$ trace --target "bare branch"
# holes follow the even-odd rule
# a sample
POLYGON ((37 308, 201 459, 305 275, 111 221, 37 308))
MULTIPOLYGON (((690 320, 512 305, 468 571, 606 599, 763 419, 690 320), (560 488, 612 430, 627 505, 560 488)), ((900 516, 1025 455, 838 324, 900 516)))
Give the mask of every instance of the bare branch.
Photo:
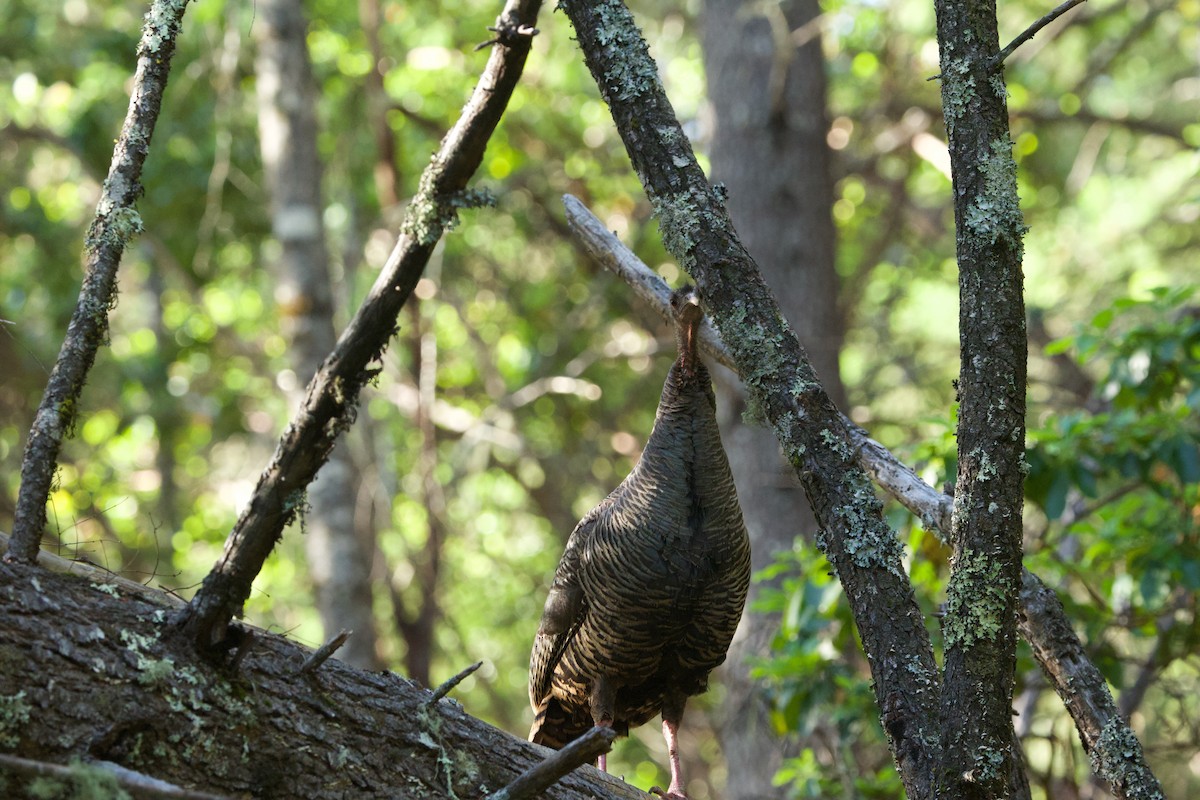
POLYGON ((432 693, 430 697, 425 703, 426 707, 433 706, 455 688, 459 683, 479 669, 482 665, 483 661, 478 661, 467 667, 438 686, 432 693))
POLYGON ((1115 797, 1121 800, 1163 800, 1164 796, 1160 785, 1146 761, 1140 742, 1120 715, 1104 677, 1089 659, 1071 625, 1056 594, 1033 574, 1025 570, 1023 575, 1018 627, 1074 721, 1085 751, 1089 753, 1094 771, 1109 784, 1115 797))
POLYGON ((134 207, 142 191, 140 178, 161 105, 187 0, 154 0, 147 15, 137 50, 138 58, 128 110, 85 244, 85 275, 77 304, 26 443, 12 541, 6 559, 31 564, 36 558, 46 521, 46 507, 63 439, 71 433, 76 419, 84 383, 108 331, 108 314, 115 305, 117 272, 126 244, 142 230, 142 222, 134 207))
POLYGON ((343 629, 311 654, 304 662, 298 670, 296 675, 303 675, 315 671, 337 651, 349 638, 353 632, 343 629))
POLYGON ((1085 2, 1085 0, 1067 0, 1031 25, 998 53, 992 61, 991 68, 994 69, 1003 63, 1018 47, 1028 41, 1049 24, 1073 8, 1085 2))
MULTIPOLYGON (((185 789, 174 784, 148 776, 111 762, 89 762, 75 761, 68 765, 36 761, 6 754, 0 754, 0 767, 11 776, 21 776, 29 778, 50 778, 67 787, 86 784, 98 792, 111 787, 114 797, 122 791, 136 800, 228 800, 227 796, 185 789)), ((17 788, 9 784, 10 789, 17 788)))
POLYGON ((610 751, 617 734, 612 727, 594 727, 582 736, 568 744, 525 772, 501 790, 489 796, 486 800, 524 800, 537 796, 565 775, 585 764, 593 762, 601 755, 610 751))

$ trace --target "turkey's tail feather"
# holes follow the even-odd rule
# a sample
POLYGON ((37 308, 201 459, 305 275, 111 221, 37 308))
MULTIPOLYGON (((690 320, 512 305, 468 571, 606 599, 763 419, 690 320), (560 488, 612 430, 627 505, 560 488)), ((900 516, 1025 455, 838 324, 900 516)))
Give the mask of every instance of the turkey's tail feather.
MULTIPOLYGON (((528 737, 529 741, 555 749, 560 749, 584 734, 594 726, 591 718, 571 714, 554 698, 547 698, 547 701, 535 710, 535 718, 528 737)), ((619 735, 628 735, 629 725, 618 722, 613 726, 619 735)))

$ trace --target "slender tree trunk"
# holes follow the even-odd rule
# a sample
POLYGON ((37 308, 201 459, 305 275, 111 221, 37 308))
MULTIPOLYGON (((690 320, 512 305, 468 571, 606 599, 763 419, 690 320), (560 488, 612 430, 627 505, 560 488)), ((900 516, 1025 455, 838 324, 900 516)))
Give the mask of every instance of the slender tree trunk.
POLYGON ((1016 614, 1022 578, 1022 535, 1027 349, 1022 266, 1024 223, 1019 205, 994 0, 951 3, 935 1, 941 69, 942 100, 953 177, 956 241, 960 294, 960 346, 958 462, 951 541, 954 549, 942 626, 945 649, 938 796, 972 800, 1008 796, 1015 769, 1012 697, 1017 635, 1016 614))
MULTIPOLYGON (((824 63, 818 35, 806 36, 799 47, 793 35, 820 13, 816 0, 798 0, 767 8, 744 0, 708 0, 704 9, 704 55, 715 126, 712 141, 713 180, 724 183, 729 193, 727 208, 749 252, 756 258, 786 317, 807 349, 823 384, 838 404, 845 406, 837 361, 842 338, 834 260, 834 233, 826 135, 824 63)), ((757 571, 770 564, 778 552, 790 549, 797 534, 811 537, 816 527, 810 508, 771 431, 741 419, 745 402, 741 384, 722 386, 723 435, 753 546, 753 567, 757 571)), ((768 654, 779 625, 778 615, 748 611, 731 649, 724 676, 727 692, 720 734, 728 765, 727 798, 762 798, 777 792, 772 781, 785 755, 785 743, 770 729, 762 694, 750 677, 752 660, 768 654)), ((752 585, 749 608, 764 586, 752 585)))
MULTIPOLYGON (((317 150, 314 83, 306 45, 307 26, 300 0, 264 0, 258 7, 258 55, 256 61, 261 146, 268 188, 271 198, 273 231, 281 246, 278 292, 298 379, 293 399, 299 403, 304 387, 334 347, 333 298, 323 224, 320 190, 322 166, 317 150)), ((346 628, 354 632, 338 656, 349 663, 374 670, 378 668, 368 552, 356 536, 354 523, 357 473, 346 447, 335 448, 308 491, 309 510, 305 517, 306 549, 318 607, 328 636, 346 628)))

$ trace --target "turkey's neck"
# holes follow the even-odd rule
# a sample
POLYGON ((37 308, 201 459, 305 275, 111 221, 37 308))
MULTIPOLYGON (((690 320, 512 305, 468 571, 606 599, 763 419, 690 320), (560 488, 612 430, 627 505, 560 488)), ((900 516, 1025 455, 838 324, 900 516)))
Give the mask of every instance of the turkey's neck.
POLYGON ((676 337, 679 354, 679 362, 685 372, 690 376, 695 374, 698 357, 698 332, 701 318, 697 317, 677 323, 676 337))

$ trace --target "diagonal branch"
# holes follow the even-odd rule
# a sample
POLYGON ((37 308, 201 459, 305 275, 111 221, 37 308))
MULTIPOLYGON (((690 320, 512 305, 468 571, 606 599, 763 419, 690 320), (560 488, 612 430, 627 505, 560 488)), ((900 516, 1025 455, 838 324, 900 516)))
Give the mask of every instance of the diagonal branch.
POLYGON ((447 134, 421 178, 419 190, 410 205, 398 241, 366 299, 309 384, 299 410, 282 437, 249 502, 227 540, 223 554, 185 611, 176 620, 203 650, 236 647, 236 637, 227 638, 229 621, 240 613, 253 581, 284 529, 304 507, 306 488, 326 461, 340 433, 353 423, 359 390, 378 371, 369 366, 378 361, 396 329, 398 313, 412 291, 443 232, 455 223, 457 209, 483 203, 482 195, 466 191, 467 182, 482 161, 485 150, 521 74, 530 46, 540 0, 509 0, 496 26, 500 32, 487 64, 456 125, 447 134))
POLYGON ((147 14, 137 50, 138 59, 128 110, 85 244, 85 275, 76 307, 26 443, 9 560, 30 563, 35 560, 46 521, 46 507, 63 439, 70 434, 75 421, 84 384, 100 346, 107 341, 108 313, 115 307, 117 271, 127 242, 142 231, 142 222, 133 205, 142 192, 140 178, 165 91, 170 67, 187 0, 154 0, 147 14))
POLYGON ((1045 27, 1076 6, 1082 4, 1086 0, 1067 0, 1043 17, 1036 21, 999 52, 991 61, 991 68, 994 69, 1003 63, 1018 47, 1031 39, 1045 27))
POLYGON ((580 47, 658 217, 665 246, 694 279, 746 385, 752 406, 769 422, 800 479, 821 529, 818 541, 839 575, 869 659, 884 728, 910 798, 929 798, 938 692, 938 674, 928 633, 901 560, 902 548, 885 521, 867 475, 858 465, 849 430, 820 383, 803 349, 780 315, 776 301, 733 228, 719 194, 709 185, 659 81, 657 68, 630 13, 619 0, 565 0, 559 4, 571 20, 580 47))

